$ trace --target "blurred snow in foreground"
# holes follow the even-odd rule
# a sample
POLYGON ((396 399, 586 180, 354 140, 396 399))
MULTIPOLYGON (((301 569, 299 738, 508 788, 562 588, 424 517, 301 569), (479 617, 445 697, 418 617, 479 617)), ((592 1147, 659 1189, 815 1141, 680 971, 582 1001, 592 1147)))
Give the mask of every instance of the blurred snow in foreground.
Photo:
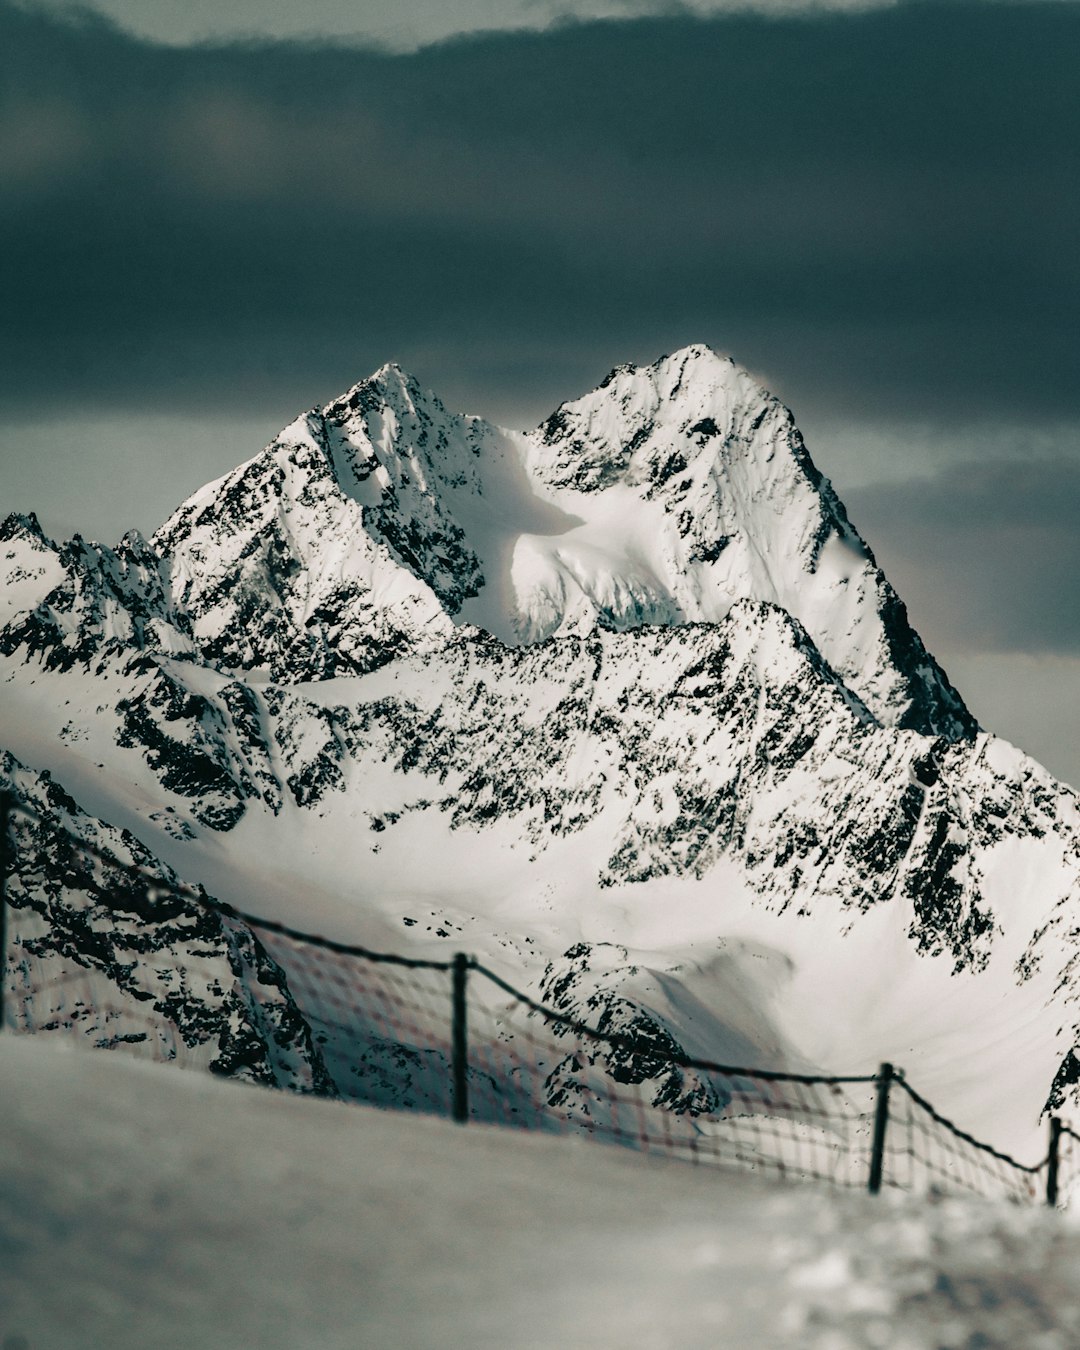
POLYGON ((1080 1234, 1068 1219, 1041 1210, 836 1193, 644 1158, 580 1139, 542 1137, 298 1098, 114 1056, 11 1036, 0 1039, 0 1344, 35 1350, 183 1350, 469 1347, 632 1347, 639 1349, 742 1347, 1065 1350, 1080 1344, 1080 1234))

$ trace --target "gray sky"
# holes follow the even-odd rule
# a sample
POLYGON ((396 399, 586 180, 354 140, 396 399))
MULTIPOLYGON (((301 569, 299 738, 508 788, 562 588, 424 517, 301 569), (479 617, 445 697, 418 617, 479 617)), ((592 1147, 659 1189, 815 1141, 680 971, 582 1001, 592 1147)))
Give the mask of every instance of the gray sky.
MULTIPOLYGON (((567 19, 629 18, 677 12, 701 16, 740 11, 780 14, 825 9, 848 10, 884 7, 896 0, 685 0, 680 4, 665 0, 306 0, 302 5, 290 0, 161 0, 88 0, 86 7, 104 15, 133 32, 157 42, 176 44, 247 37, 266 39, 329 38, 384 44, 403 51, 458 35, 495 30, 537 30, 567 19)), ((64 0, 46 0, 53 12, 72 7, 64 0)))
POLYGON ((625 360, 646 360, 695 340, 732 352, 786 400, 926 637, 982 719, 1078 784, 1080 420, 1080 154, 1080 5, 1072 0, 938 0, 874 5, 670 4, 615 0, 569 6, 538 0, 320 0, 312 3, 98 0, 74 18, 50 4, 0 2, 0 510, 37 508, 47 528, 117 537, 129 523, 151 530, 183 495, 253 452, 299 410, 329 398, 389 358, 403 362, 451 405, 526 427, 625 360), (555 23, 567 11, 605 21, 555 23))

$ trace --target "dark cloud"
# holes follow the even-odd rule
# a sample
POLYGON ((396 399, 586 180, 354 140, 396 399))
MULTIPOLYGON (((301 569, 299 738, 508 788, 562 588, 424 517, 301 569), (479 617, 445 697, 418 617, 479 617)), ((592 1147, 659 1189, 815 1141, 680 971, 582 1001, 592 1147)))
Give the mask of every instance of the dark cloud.
POLYGON ((403 56, 301 42, 166 48, 144 44, 93 18, 66 24, 0 0, 0 254, 5 302, 0 319, 0 405, 24 415, 35 406, 294 409, 330 395, 388 357, 408 363, 451 401, 517 420, 539 416, 615 363, 700 339, 731 351, 773 379, 802 416, 884 417, 911 412, 959 422, 998 415, 1068 418, 1080 413, 1076 378, 1080 108, 1080 5, 920 3, 858 14, 654 18, 454 41, 403 56))
POLYGON ((917 626, 933 648, 990 652, 1049 653, 1080 656, 1080 449, 1075 457, 1004 462, 971 462, 950 466, 937 474, 905 482, 867 487, 846 493, 853 520, 872 542, 879 562, 907 600, 917 626))

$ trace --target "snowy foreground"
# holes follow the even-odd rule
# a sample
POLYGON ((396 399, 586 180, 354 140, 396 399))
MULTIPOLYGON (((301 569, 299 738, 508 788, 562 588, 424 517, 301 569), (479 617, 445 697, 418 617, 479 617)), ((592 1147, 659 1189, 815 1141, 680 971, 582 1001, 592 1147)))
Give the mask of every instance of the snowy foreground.
POLYGON ((726 1347, 904 1347, 997 1347, 1066 1350, 1080 1343, 1080 1235, 1066 1218, 1039 1210, 834 1193, 796 1184, 785 1186, 641 1157, 583 1140, 534 1136, 306 1099, 50 1042, 9 1037, 0 1040, 0 1344, 38 1350, 250 1347, 315 1350, 332 1347, 726 1347))

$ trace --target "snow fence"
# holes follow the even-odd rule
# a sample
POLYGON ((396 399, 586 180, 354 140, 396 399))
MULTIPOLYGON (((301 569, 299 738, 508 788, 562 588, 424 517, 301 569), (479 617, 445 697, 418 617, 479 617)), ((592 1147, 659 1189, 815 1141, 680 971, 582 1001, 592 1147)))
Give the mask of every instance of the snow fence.
POLYGON ((458 1120, 574 1134, 688 1162, 837 1185, 1058 1203, 1080 1171, 1080 1136, 1058 1118, 1050 1118, 1048 1154, 1030 1166, 980 1140, 945 1117, 890 1064, 864 1075, 810 1075, 697 1059, 682 1052, 675 1029, 645 1010, 599 1004, 595 1026, 538 1001, 465 953, 447 961, 420 959, 340 943, 233 909, 164 873, 73 833, 49 814, 9 799, 0 799, 0 946, 0 1025, 13 1032, 66 1034, 99 1048, 118 1049, 382 1107, 438 1113, 458 1120), (215 933, 184 931, 182 918, 193 913, 214 919, 215 933), (124 960, 118 960, 110 926, 125 928, 124 960), (289 1077, 269 1070, 291 1054, 289 1077), (204 1047, 215 1036, 219 1054, 209 1060, 204 1047), (162 930, 180 925, 172 941, 160 942, 162 930), (43 839, 53 866, 41 860, 43 839))

